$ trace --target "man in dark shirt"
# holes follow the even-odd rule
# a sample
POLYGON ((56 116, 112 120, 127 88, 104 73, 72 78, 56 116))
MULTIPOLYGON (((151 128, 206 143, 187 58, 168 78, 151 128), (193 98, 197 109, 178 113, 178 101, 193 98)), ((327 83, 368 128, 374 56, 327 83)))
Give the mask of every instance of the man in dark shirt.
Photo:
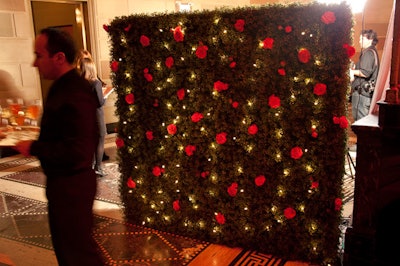
POLYGON ((376 49, 376 45, 378 41, 377 34, 372 30, 362 30, 359 41, 362 49, 359 60, 356 64, 354 69, 350 69, 350 76, 352 92, 351 100, 352 106, 352 114, 355 121, 356 121, 368 115, 371 103, 371 99, 373 94, 379 71, 379 58, 376 49))
POLYGON ((77 73, 73 64, 76 54, 75 44, 69 34, 53 28, 47 28, 42 30, 35 40, 35 57, 34 66, 38 68, 40 74, 44 79, 54 80, 43 107, 43 113, 41 121, 41 131, 37 141, 23 141, 18 143, 15 148, 22 154, 26 156, 37 156, 47 177, 46 194, 48 201, 48 210, 49 222, 53 245, 59 265, 91 265, 95 266, 104 264, 92 235, 93 219, 92 209, 96 190, 96 175, 92 167, 93 155, 97 147, 98 133, 96 118, 97 99, 92 91, 89 83, 77 73))

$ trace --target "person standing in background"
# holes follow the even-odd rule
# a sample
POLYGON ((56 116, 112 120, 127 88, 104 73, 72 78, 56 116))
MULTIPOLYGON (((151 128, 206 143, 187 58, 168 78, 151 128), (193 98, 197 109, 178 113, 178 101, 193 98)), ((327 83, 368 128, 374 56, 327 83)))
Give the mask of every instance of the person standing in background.
MULTIPOLYGON (((78 55, 76 59, 76 63, 75 64, 78 70, 80 71, 81 64, 81 60, 85 58, 89 58, 90 59, 94 62, 93 58, 90 52, 86 50, 83 49, 78 52, 78 55)), ((103 150, 102 161, 105 161, 109 160, 110 157, 105 153, 104 148, 103 150)), ((101 82, 102 86, 102 88, 105 88, 106 84, 99 78, 97 74, 95 75, 97 75, 96 78, 101 82)), ((104 134, 107 134, 107 130, 106 128, 106 133, 104 134)), ((103 115, 103 120, 104 118, 104 113, 103 115)), ((97 71, 95 72, 97 73, 97 71)), ((104 147, 104 144, 103 145, 104 147)))
POLYGON ((106 175, 103 170, 102 165, 102 160, 104 152, 104 143, 106 132, 106 126, 104 120, 104 115, 103 106, 106 100, 105 97, 104 99, 102 82, 97 78, 97 72, 95 64, 92 59, 88 58, 83 58, 79 60, 79 65, 77 65, 78 70, 79 69, 81 76, 88 80, 92 87, 93 92, 96 94, 98 101, 97 114, 97 118, 99 133, 99 139, 98 143, 97 150, 94 157, 94 168, 95 172, 98 176, 102 177, 106 175))
POLYGON ((352 93, 351 97, 352 113, 354 120, 356 121, 368 115, 371 103, 371 101, 379 71, 379 57, 376 49, 376 45, 378 42, 377 33, 370 29, 368 30, 363 30, 361 33, 359 42, 362 49, 359 60, 356 64, 355 67, 350 69, 350 77, 352 93))
POLYGON ((15 149, 25 156, 37 156, 46 176, 46 194, 48 201, 48 217, 53 246, 59 266, 93 266, 104 265, 103 259, 92 234, 93 224, 93 206, 97 185, 96 175, 92 167, 93 155, 97 147, 98 137, 98 131, 96 113, 98 102, 88 81, 79 75, 74 65, 77 51, 72 37, 67 33, 54 28, 46 28, 41 30, 40 34, 36 37, 34 50, 36 57, 33 65, 37 67, 42 78, 54 81, 49 90, 47 98, 43 106, 43 112, 40 126, 41 130, 37 141, 22 141, 16 144, 15 149))

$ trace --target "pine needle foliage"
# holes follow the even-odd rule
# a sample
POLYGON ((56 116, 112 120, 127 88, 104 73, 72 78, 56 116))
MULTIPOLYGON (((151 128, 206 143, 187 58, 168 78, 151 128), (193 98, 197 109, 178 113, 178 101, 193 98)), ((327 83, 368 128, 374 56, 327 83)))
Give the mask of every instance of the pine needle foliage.
POLYGON ((119 119, 117 143, 121 175, 120 190, 127 220, 132 223, 211 242, 253 249, 282 257, 330 265, 336 261, 340 233, 339 229, 346 140, 346 97, 349 81, 347 74, 351 52, 352 13, 346 4, 326 5, 313 3, 309 4, 272 5, 180 13, 140 14, 115 18, 109 25, 103 25, 110 37, 112 78, 118 97, 116 104, 119 119))

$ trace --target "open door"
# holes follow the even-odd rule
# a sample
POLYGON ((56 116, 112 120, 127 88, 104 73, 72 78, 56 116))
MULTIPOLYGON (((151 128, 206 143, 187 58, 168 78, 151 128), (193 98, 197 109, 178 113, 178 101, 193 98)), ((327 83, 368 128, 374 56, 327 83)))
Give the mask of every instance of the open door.
MULTIPOLYGON (((34 29, 35 31, 35 35, 39 35, 41 28, 52 27, 57 27, 70 33, 73 37, 79 49, 86 49, 90 51, 90 46, 89 48, 90 41, 89 36, 86 31, 87 24, 87 2, 78 1, 68 1, 56 2, 52 1, 50 2, 31 0, 34 29)), ((42 98, 45 100, 52 81, 41 79, 42 98)))

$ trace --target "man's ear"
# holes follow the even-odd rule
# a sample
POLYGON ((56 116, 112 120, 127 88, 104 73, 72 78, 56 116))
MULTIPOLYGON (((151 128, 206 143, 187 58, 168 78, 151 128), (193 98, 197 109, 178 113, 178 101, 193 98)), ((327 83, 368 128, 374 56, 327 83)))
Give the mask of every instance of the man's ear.
POLYGON ((62 64, 63 63, 66 61, 66 58, 64 53, 63 52, 59 52, 54 55, 54 56, 57 62, 62 64))

